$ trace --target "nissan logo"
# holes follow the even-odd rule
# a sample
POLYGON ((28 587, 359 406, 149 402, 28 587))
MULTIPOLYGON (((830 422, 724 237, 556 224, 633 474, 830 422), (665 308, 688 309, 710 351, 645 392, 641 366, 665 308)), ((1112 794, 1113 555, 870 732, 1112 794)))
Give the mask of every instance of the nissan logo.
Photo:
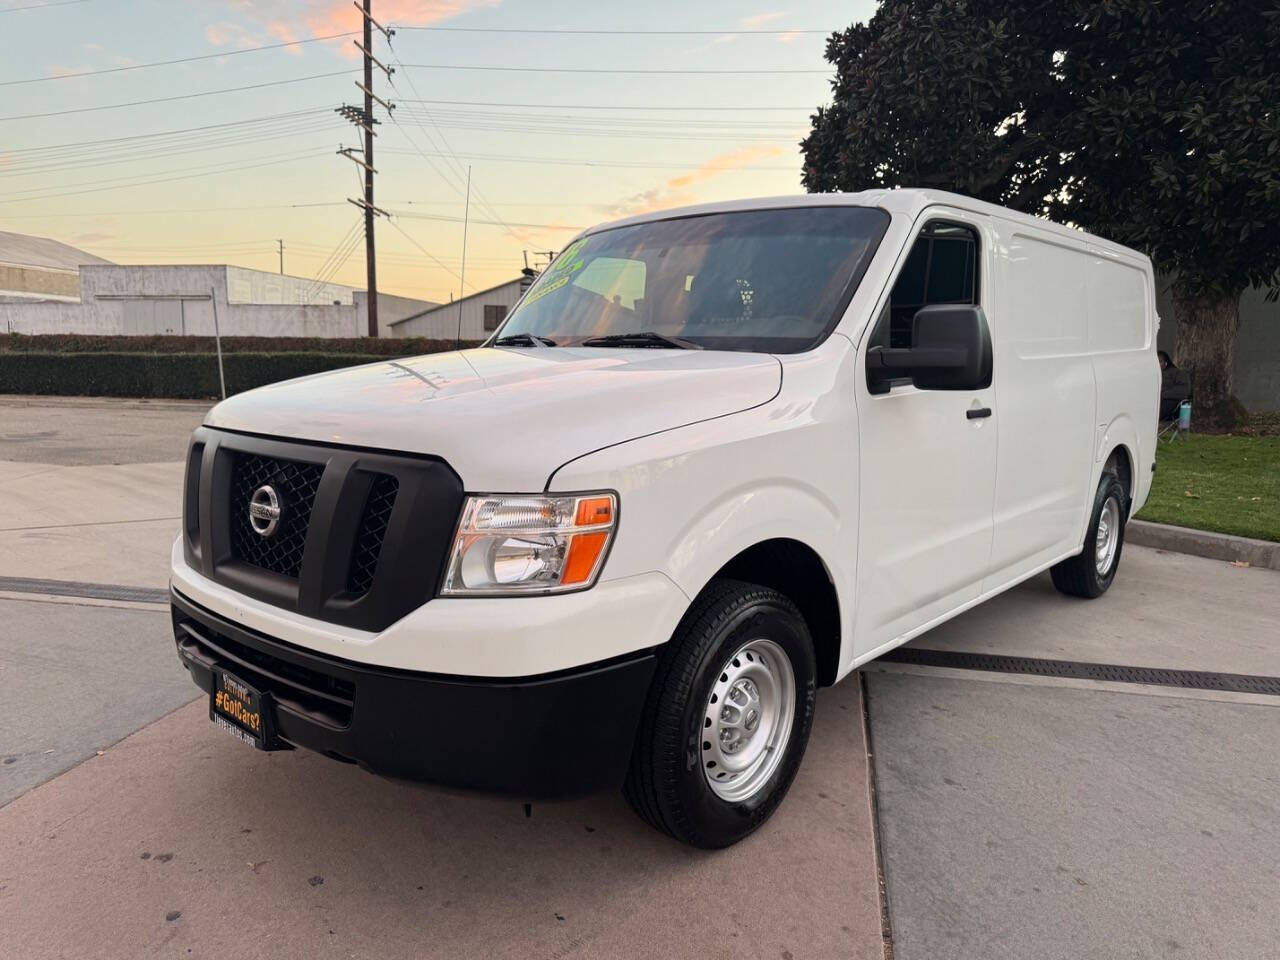
POLYGON ((274 488, 269 485, 263 485, 253 492, 249 502, 248 511, 250 523, 254 531, 264 538, 272 536, 277 530, 281 513, 280 499, 274 488))

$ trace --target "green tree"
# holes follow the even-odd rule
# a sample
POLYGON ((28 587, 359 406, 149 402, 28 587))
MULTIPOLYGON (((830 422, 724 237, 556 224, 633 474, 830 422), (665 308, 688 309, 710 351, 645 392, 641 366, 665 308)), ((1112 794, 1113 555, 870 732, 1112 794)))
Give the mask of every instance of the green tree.
POLYGON ((830 37, 826 58, 836 67, 832 106, 818 109, 802 147, 805 157, 804 184, 810 191, 851 190, 900 185, 942 187, 1066 222, 1145 251, 1161 270, 1173 275, 1178 364, 1196 369, 1197 419, 1229 425, 1238 416, 1231 386, 1240 294, 1248 287, 1280 283, 1280 48, 1280 13, 1262 0, 1106 0, 883 0, 873 19, 830 37))

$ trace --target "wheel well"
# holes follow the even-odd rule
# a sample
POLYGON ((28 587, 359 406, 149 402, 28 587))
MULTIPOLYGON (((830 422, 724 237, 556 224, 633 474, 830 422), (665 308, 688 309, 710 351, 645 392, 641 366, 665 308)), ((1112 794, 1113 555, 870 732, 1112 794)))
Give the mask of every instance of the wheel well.
POLYGON ((839 663, 841 633, 838 597, 826 567, 816 552, 801 542, 789 539, 773 539, 756 544, 738 554, 717 572, 716 577, 736 579, 769 587, 786 595, 796 604, 805 620, 814 643, 819 685, 834 684, 839 663))
POLYGON ((1113 468, 1128 494, 1129 503, 1132 504, 1136 491, 1133 485, 1133 472, 1131 455, 1125 446, 1121 445, 1112 450, 1104 467, 1104 472, 1109 468, 1113 468))

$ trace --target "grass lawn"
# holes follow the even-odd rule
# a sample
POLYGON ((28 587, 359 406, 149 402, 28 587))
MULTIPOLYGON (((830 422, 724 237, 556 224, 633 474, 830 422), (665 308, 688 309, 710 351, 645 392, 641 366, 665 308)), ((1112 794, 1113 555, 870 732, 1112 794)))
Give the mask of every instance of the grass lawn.
POLYGON ((1160 440, 1156 454, 1157 468, 1151 493, 1144 509, 1136 516, 1140 519, 1280 542, 1280 436, 1201 435, 1194 434, 1172 441, 1160 440))

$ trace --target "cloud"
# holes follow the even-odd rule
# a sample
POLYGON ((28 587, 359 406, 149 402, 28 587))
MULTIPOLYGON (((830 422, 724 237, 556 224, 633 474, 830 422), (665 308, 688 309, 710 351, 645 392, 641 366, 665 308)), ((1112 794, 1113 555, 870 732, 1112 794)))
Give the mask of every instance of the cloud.
POLYGON ((612 211, 613 216, 634 215, 697 202, 698 198, 691 188, 747 166, 758 160, 779 156, 785 152, 781 147, 746 146, 717 155, 698 168, 667 180, 657 187, 628 197, 615 206, 612 211))
POLYGON ((243 28, 234 23, 222 22, 207 25, 205 29, 206 38, 211 45, 220 47, 229 43, 237 36, 243 33, 243 28))
POLYGON ((778 20, 784 16, 784 12, 780 11, 764 12, 752 15, 742 18, 741 24, 744 29, 757 29, 762 27, 771 22, 778 20))
MULTIPOLYGON (((294 43, 298 38, 291 26, 286 21, 273 21, 267 24, 267 32, 281 42, 294 43)), ((292 55, 301 56, 303 52, 299 46, 285 47, 286 52, 292 55)))
MULTIPOLYGON (((375 19, 384 26, 399 24, 431 25, 479 9, 497 6, 501 0, 384 0, 379 0, 374 11, 375 19)), ((310 35, 314 37, 359 30, 362 25, 362 17, 350 0, 306 0, 301 19, 310 35)), ((355 57, 360 55, 351 43, 343 42, 337 48, 342 54, 355 57)))
POLYGON ((86 64, 74 65, 60 63, 51 65, 47 69, 48 76, 61 77, 70 77, 91 70, 91 66, 86 64))
POLYGON ((115 239, 116 235, 112 233, 93 232, 75 234, 71 239, 71 242, 77 244, 90 244, 115 239))
MULTIPOLYGON (((227 6, 248 23, 223 21, 206 26, 206 37, 213 46, 236 45, 242 47, 354 32, 362 28, 362 17, 351 0, 226 0, 227 6)), ((479 9, 497 6, 500 0, 379 0, 374 6, 374 17, 382 26, 393 26, 398 23, 429 25, 479 9)), ((344 56, 353 58, 360 56, 349 37, 331 42, 332 49, 344 56)), ((287 51, 300 56, 304 48, 290 47, 287 51)))

